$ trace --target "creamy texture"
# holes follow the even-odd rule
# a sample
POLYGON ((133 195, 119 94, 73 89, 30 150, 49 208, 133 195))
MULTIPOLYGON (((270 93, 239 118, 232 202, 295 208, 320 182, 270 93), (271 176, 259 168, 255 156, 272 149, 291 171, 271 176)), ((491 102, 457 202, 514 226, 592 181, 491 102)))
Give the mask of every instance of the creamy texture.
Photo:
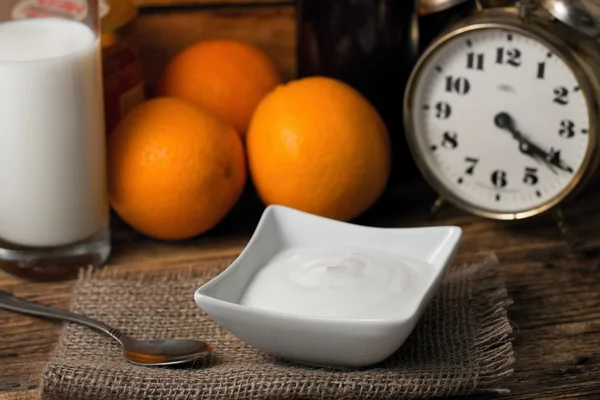
POLYGON ((429 265, 386 253, 367 250, 344 248, 308 248, 306 249, 289 249, 278 254, 257 272, 243 294, 240 304, 256 308, 279 312, 318 317, 357 319, 376 319, 400 317, 416 300, 416 296, 423 290, 429 265))
POLYGON ((26 246, 61 246, 87 239, 107 226, 109 216, 106 188, 104 117, 99 40, 87 26, 73 21, 50 18, 38 18, 0 23, 0 180, 2 187, 0 193, 0 239, 14 244, 26 246))

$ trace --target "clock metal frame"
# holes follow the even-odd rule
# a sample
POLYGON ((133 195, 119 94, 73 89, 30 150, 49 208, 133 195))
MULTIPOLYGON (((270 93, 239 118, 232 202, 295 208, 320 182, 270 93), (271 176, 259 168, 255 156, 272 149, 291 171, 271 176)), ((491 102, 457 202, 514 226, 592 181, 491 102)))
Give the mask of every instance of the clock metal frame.
MULTIPOLYGON (((600 57, 595 55, 592 49, 593 45, 590 41, 563 25, 544 16, 535 15, 526 20, 520 19, 517 8, 504 8, 483 10, 468 18, 437 38, 426 50, 415 65, 408 81, 404 97, 403 116, 407 143, 414 160, 426 181, 435 189, 440 196, 458 208, 482 217, 500 220, 515 220, 533 217, 552 209, 563 202, 569 201, 588 185, 595 176, 600 166, 600 138, 599 123, 600 107, 599 103, 600 91, 600 57), (556 196, 544 204, 533 209, 517 210, 513 212, 499 212, 477 206, 455 195, 431 169, 418 145, 413 120, 414 106, 413 101, 417 82, 421 79, 424 65, 447 43, 470 32, 489 29, 501 29, 521 34, 541 43, 562 59, 571 70, 578 81, 587 104, 590 124, 589 129, 589 145, 582 165, 569 184, 556 196)), ((600 45, 594 49, 598 51, 600 45)))

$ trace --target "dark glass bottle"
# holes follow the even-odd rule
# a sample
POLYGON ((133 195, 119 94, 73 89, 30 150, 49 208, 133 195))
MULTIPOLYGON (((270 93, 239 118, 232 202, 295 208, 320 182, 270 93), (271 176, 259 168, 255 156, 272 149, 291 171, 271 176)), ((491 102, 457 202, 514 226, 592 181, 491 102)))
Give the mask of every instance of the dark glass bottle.
MULTIPOLYGON (((455 23, 472 13, 476 8, 475 2, 467 0, 447 0, 452 7, 444 8, 436 12, 420 15, 419 22, 420 30, 419 36, 420 52, 424 51, 441 33, 450 28, 455 23)), ((497 0, 482 1, 482 3, 499 2, 497 0)), ((425 0, 419 0, 423 3, 427 3, 425 0)))
POLYGON ((381 114, 391 134, 394 154, 394 170, 410 168, 410 174, 414 175, 415 171, 402 134, 402 98, 405 85, 416 57, 411 38, 411 24, 415 15, 414 2, 410 0, 298 0, 298 73, 300 77, 319 75, 337 78, 351 85, 368 98, 381 114))
POLYGON ((452 17, 446 13, 419 19, 415 0, 297 0, 298 36, 297 52, 298 60, 298 73, 300 77, 322 75, 337 78, 351 85, 365 95, 378 110, 386 123, 391 136, 393 149, 393 168, 392 179, 402 181, 411 180, 419 174, 409 152, 404 135, 402 117, 404 92, 408 78, 421 49, 442 30, 445 20, 452 17), (430 24, 423 25, 420 20, 429 20, 430 24))

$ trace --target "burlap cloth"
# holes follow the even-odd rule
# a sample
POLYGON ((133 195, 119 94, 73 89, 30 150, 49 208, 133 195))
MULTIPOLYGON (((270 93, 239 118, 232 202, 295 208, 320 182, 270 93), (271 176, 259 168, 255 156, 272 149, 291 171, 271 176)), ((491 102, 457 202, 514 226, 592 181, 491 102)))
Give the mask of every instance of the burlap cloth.
POLYGON ((183 337, 204 339, 213 345, 214 355, 190 367, 140 367, 127 363, 122 356, 119 346, 110 338, 75 324, 65 326, 58 346, 43 375, 41 399, 168 399, 404 399, 466 394, 478 391, 503 391, 502 380, 512 372, 513 355, 510 324, 507 318, 506 308, 510 303, 501 277, 489 262, 453 267, 440 290, 408 340, 395 355, 380 365, 362 370, 331 370, 294 365, 273 358, 242 343, 217 325, 196 306, 192 295, 200 285, 216 275, 229 261, 223 261, 210 265, 196 266, 187 270, 173 271, 156 275, 123 273, 113 269, 93 274, 82 274, 74 290, 71 310, 89 315, 138 338, 183 337))

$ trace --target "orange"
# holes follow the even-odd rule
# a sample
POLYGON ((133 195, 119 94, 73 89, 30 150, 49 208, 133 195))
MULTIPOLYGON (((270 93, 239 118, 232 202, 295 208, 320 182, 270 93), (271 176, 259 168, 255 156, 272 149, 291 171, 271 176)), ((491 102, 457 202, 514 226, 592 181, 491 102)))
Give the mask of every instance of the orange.
POLYGON ((162 96, 172 96, 184 98, 209 109, 233 125, 240 135, 245 135, 254 110, 262 98, 282 81, 279 70, 272 60, 262 51, 252 45, 232 40, 212 40, 199 42, 185 49, 172 59, 165 69, 157 86, 157 93, 162 96))
POLYGON ((135 108, 124 117, 109 140, 108 151, 109 190, 112 207, 123 220, 142 233, 158 239, 175 240, 189 238, 200 234, 214 227, 230 210, 241 196, 247 177, 244 151, 241 139, 231 126, 211 112, 181 99, 173 98, 157 98, 135 108))
POLYGON ((382 194, 387 184, 391 167, 390 139, 385 125, 377 111, 360 93, 346 84, 333 79, 321 77, 311 77, 291 82, 278 88, 265 97, 258 107, 252 120, 246 140, 246 146, 251 176, 258 193, 265 204, 279 204, 326 217, 341 220, 349 220, 358 216, 371 207, 382 194))

